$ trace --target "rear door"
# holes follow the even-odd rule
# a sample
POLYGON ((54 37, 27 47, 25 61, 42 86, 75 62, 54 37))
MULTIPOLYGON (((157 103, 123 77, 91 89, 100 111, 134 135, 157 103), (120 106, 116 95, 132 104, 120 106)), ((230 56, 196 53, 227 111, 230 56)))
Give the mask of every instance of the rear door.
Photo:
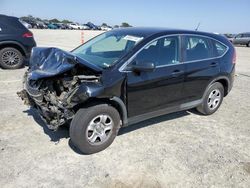
POLYGON ((189 102, 201 99, 206 88, 211 79, 212 79, 218 75, 220 71, 219 62, 218 58, 213 58, 215 57, 214 52, 212 41, 210 38, 208 38, 196 35, 187 35, 182 37, 183 45, 183 59, 185 68, 184 92, 183 93, 185 98, 185 102, 189 102))

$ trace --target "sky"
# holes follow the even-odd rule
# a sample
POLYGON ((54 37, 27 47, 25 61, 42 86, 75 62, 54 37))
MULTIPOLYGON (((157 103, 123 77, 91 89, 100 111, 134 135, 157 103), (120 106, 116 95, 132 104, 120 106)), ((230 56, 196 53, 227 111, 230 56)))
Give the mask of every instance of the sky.
POLYGON ((0 14, 10 15, 19 17, 28 15, 32 15, 44 19, 49 19, 56 18, 61 20, 64 19, 68 19, 76 22, 83 23, 90 21, 98 25, 106 23, 112 26, 115 25, 119 25, 123 22, 127 22, 131 25, 136 26, 151 26, 186 29, 195 29, 200 21, 200 26, 199 30, 208 32, 229 33, 250 32, 250 24, 248 23, 250 19, 249 13, 250 7, 250 0, 124 0, 122 1, 116 0, 38 0, 0 0, 0 14))

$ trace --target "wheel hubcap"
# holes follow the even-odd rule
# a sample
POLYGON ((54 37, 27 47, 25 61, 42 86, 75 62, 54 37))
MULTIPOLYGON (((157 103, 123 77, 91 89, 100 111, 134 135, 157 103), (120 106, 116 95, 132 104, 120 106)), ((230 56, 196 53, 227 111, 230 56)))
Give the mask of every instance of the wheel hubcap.
POLYGON ((14 66, 19 63, 20 59, 19 55, 14 51, 7 51, 3 53, 1 59, 3 63, 9 66, 14 66))
POLYGON ((221 93, 218 89, 214 89, 209 95, 207 103, 208 103, 208 106, 210 110, 214 110, 219 104, 221 99, 221 93))
POLYGON ((107 141, 111 134, 114 124, 112 119, 109 115, 103 114, 101 115, 99 115, 92 119, 87 128, 87 130, 86 132, 89 143, 94 145, 98 145, 103 143, 106 141, 107 141))

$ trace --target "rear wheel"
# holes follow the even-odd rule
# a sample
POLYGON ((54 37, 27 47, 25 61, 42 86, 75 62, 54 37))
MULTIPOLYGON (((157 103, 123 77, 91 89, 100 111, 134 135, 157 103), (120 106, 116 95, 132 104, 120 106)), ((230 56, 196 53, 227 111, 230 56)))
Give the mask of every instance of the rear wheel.
POLYGON ((247 47, 250 47, 250 40, 247 44, 247 47))
POLYGON ((0 50, 0 65, 2 68, 9 69, 14 69, 21 68, 23 66, 24 62, 24 58, 20 51, 19 51, 16 49, 11 47, 7 47, 0 50))
POLYGON ((117 110, 111 106, 105 104, 101 104, 84 109, 80 109, 76 114, 71 123, 70 128, 70 137, 72 141, 73 145, 74 145, 82 152, 86 154, 90 154, 98 152, 103 150, 111 144, 115 138, 118 132, 120 125, 120 116, 117 110))
POLYGON ((223 100, 224 94, 224 88, 222 84, 218 82, 214 82, 207 91, 204 98, 202 104, 196 108, 201 113, 205 115, 209 115, 212 114, 217 111, 221 104, 223 100))

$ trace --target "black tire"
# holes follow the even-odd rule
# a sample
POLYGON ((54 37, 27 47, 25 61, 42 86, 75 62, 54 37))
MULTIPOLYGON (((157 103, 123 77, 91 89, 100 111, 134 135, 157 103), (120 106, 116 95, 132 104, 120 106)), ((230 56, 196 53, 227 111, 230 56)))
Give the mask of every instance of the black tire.
MULTIPOLYGON (((83 153, 86 154, 90 154, 102 151, 103 150, 108 147, 112 143, 116 136, 120 127, 120 116, 117 110, 113 107, 107 104, 102 104, 98 105, 82 109, 79 109, 73 119, 70 126, 70 137, 73 144, 76 147, 83 153), (90 122, 93 122, 93 118, 94 119, 100 115, 107 115, 111 118, 113 122, 113 126, 109 133, 107 134, 109 135, 106 140, 102 143, 98 143, 97 139, 95 144, 90 142, 88 137, 89 132, 88 129, 90 122)), ((94 134, 94 130, 93 133, 91 134, 94 134)))
POLYGON ((224 94, 224 88, 222 84, 218 82, 216 82, 212 84, 206 92, 201 105, 197 107, 197 110, 201 113, 205 115, 210 115, 217 111, 221 104, 223 100, 224 94), (212 102, 211 101, 213 97, 210 97, 210 95, 216 95, 219 99, 216 104, 216 101, 218 99, 214 99, 214 101, 215 103, 212 102), (209 103, 210 102, 212 103, 209 103))
POLYGON ((247 47, 250 47, 250 40, 247 44, 247 47))
POLYGON ((23 67, 24 63, 24 58, 21 52, 15 48, 9 47, 5 48, 4 48, 0 50, 0 66, 5 69, 17 69, 23 67), (10 54, 14 54, 11 56, 15 57, 15 62, 12 62, 6 61, 6 57, 10 55, 10 54))

